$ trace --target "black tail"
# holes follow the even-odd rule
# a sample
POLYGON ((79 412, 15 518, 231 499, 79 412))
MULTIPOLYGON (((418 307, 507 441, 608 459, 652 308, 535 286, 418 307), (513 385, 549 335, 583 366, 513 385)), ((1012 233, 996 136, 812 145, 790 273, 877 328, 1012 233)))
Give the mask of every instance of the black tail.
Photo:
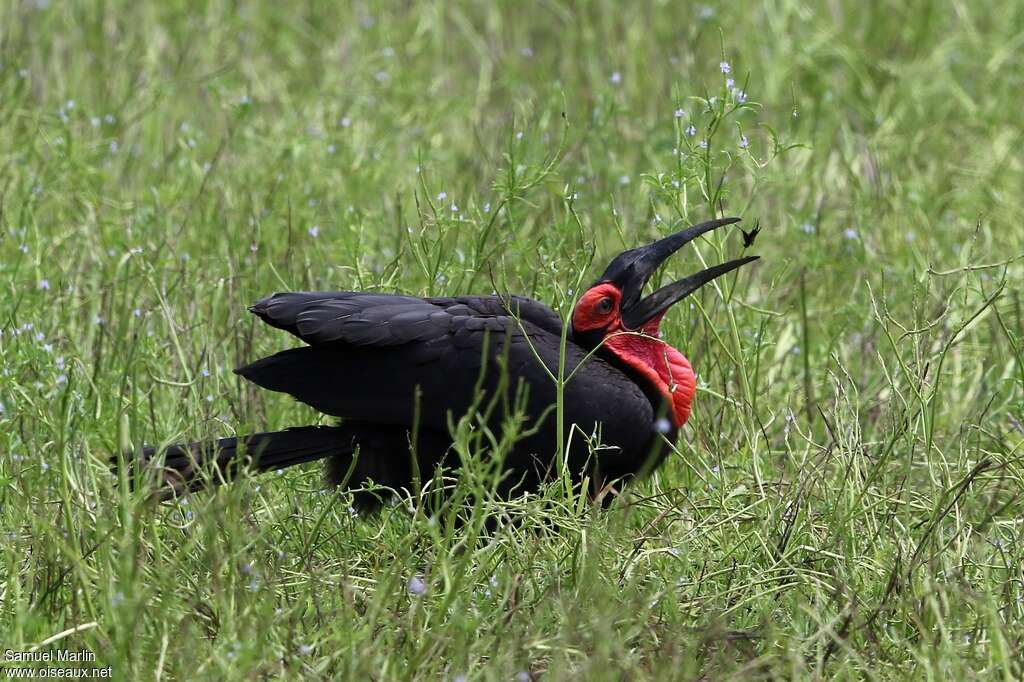
MULTIPOLYGON (((228 482, 243 468, 256 472, 280 469, 328 457, 349 460, 353 450, 353 440, 344 427, 320 426, 306 426, 275 432, 259 433, 244 437, 176 445, 166 448, 162 466, 154 461, 161 450, 148 447, 143 449, 137 460, 143 469, 150 465, 158 470, 157 479, 159 488, 154 495, 166 499, 212 485, 228 482)), ((136 460, 135 454, 127 454, 124 461, 136 460)))

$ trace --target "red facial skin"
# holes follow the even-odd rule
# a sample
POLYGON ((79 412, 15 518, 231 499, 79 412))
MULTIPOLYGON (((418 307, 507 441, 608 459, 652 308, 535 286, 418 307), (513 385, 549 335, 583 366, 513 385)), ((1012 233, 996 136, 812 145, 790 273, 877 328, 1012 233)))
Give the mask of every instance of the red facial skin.
POLYGON ((658 387, 672 407, 672 422, 678 430, 690 416, 692 402, 696 389, 695 375, 688 360, 677 350, 659 338, 661 315, 648 321, 640 330, 627 330, 623 327, 620 314, 621 291, 612 283, 601 283, 585 292, 574 310, 572 321, 574 330, 581 332, 600 330, 604 331, 603 347, 615 355, 658 387))

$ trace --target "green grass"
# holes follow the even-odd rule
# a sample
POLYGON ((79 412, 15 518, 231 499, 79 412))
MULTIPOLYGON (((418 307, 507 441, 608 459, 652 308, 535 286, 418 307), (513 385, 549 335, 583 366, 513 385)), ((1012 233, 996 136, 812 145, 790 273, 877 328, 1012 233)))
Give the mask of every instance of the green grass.
MULTIPOLYGON (((0 649, 24 650, 77 627, 51 646, 94 651, 117 679, 515 679, 725 679, 729 678, 1018 679, 1024 675, 1024 460, 1024 193, 1020 94, 1024 79, 1024 5, 1018 2, 722 3, 540 3, 375 3, 107 2, 0 4, 0 498, 0 649), (108 475, 107 457, 129 443, 163 443, 316 422, 324 418, 278 394, 257 392, 230 369, 291 342, 248 315, 246 305, 273 290, 376 289, 425 295, 514 291, 570 309, 577 280, 590 281, 610 255, 719 210, 763 227, 753 251, 764 260, 670 313, 664 332, 694 363, 701 385, 693 416, 664 468, 603 512, 553 486, 539 499, 514 501, 523 523, 480 537, 480 512, 458 527, 394 507, 369 520, 351 518, 345 499, 322 491, 316 465, 249 480, 174 504, 152 506, 108 475), (748 101, 724 88, 723 59, 748 101), (409 593, 416 576, 427 593, 409 593)), ((673 259, 668 275, 681 275, 742 252, 736 230, 673 259)))

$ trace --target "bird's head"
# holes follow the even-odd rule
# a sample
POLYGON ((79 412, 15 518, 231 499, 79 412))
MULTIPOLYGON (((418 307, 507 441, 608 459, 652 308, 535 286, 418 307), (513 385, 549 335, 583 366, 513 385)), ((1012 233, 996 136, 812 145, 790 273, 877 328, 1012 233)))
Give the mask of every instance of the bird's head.
POLYGON ((712 280, 758 258, 751 256, 717 265, 663 287, 646 297, 642 297, 643 288, 661 264, 684 245, 708 231, 737 222, 740 218, 726 218, 701 223, 646 245, 623 252, 613 259, 597 282, 581 296, 573 312, 572 333, 575 342, 587 348, 600 347, 654 384, 670 403, 674 428, 680 428, 688 418, 696 386, 695 376, 687 359, 678 350, 661 340, 660 321, 670 307, 712 280))

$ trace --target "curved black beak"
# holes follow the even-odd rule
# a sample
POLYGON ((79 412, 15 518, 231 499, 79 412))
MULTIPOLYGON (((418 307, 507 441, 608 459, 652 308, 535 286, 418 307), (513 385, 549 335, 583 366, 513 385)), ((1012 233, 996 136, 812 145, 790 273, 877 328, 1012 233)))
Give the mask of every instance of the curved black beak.
POLYGON ((663 314, 666 310, 710 281, 747 263, 757 260, 760 256, 750 256, 717 265, 663 287, 644 299, 628 307, 621 309, 622 324, 626 329, 633 330, 641 328, 646 322, 663 314))
POLYGON ((635 330, 664 313, 667 309, 710 281, 747 263, 757 260, 758 256, 745 257, 712 267, 663 287, 644 299, 640 299, 643 288, 660 265, 683 246, 706 232, 738 222, 740 218, 723 218, 698 224, 649 244, 622 253, 611 262, 599 281, 608 281, 617 284, 623 293, 620 305, 620 313, 623 326, 627 329, 635 330))

